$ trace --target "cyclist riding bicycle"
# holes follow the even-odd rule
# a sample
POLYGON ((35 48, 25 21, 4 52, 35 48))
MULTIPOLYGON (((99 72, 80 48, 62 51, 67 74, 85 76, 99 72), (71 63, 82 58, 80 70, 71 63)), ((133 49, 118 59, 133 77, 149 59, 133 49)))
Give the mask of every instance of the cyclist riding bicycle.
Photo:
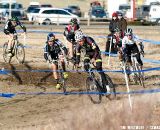
POLYGON ((68 75, 66 71, 64 59, 63 60, 64 56, 63 54, 67 54, 67 49, 62 43, 62 42, 55 38, 55 37, 54 33, 49 33, 47 36, 47 40, 45 44, 44 51, 44 59, 45 57, 46 61, 50 62, 48 63, 51 64, 51 67, 53 71, 53 77, 55 78, 56 82, 57 83, 56 88, 59 89, 61 88, 61 84, 59 83, 59 79, 57 71, 58 69, 58 64, 57 60, 60 60, 61 61, 64 73, 63 72, 64 78, 68 78, 68 75))
POLYGON ((4 33, 7 35, 8 39, 8 56, 11 57, 12 55, 11 50, 12 52, 12 47, 13 43, 14 39, 13 41, 14 35, 16 32, 16 28, 15 30, 16 26, 20 26, 23 30, 25 34, 26 32, 26 27, 23 25, 22 24, 18 19, 16 16, 13 16, 12 18, 7 21, 4 27, 4 33))
POLYGON ((106 92, 108 87, 108 83, 106 79, 105 73, 103 72, 102 65, 102 61, 101 54, 100 50, 98 46, 93 39, 93 38, 87 36, 82 33, 76 33, 75 35, 75 39, 77 43, 77 49, 76 53, 77 51, 76 62, 77 66, 79 66, 80 60, 80 55, 81 49, 84 49, 85 51, 85 55, 83 60, 84 64, 84 68, 87 72, 89 69, 89 64, 91 60, 95 62, 96 62, 96 68, 99 74, 101 75, 103 87, 103 91, 106 92))
POLYGON ((69 26, 68 24, 65 28, 64 35, 66 37, 67 43, 69 49, 69 53, 70 59, 74 60, 73 53, 73 44, 75 44, 75 37, 74 39, 75 35, 75 32, 78 30, 80 30, 80 25, 79 27, 78 20, 76 18, 72 18, 70 21, 69 26))
POLYGON ((140 53, 144 53, 144 47, 142 43, 143 42, 138 42, 136 38, 133 34, 133 32, 131 28, 128 28, 125 33, 125 35, 123 39, 122 40, 122 49, 124 58, 131 64, 129 65, 132 65, 131 60, 131 55, 132 53, 136 54, 136 58, 141 67, 142 70, 143 64, 143 63, 140 56, 140 53), (137 45, 137 43, 139 45, 139 49, 137 45))
MULTIPOLYGON (((109 51, 110 42, 114 42, 113 41, 113 39, 115 32, 116 34, 116 29, 119 29, 119 21, 118 16, 116 12, 115 11, 112 15, 112 19, 109 24, 109 29, 110 33, 108 35, 106 44, 105 48, 105 52, 108 53, 109 51), (111 40, 112 38, 112 41, 111 40)), ((113 47, 111 52, 114 53, 115 51, 113 47)))

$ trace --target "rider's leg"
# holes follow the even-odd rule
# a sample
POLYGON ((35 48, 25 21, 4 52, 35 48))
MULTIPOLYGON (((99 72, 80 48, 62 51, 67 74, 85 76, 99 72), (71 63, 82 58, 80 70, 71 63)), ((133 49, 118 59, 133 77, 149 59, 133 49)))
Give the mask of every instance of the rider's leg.
POLYGON ((108 90, 109 92, 108 88, 109 88, 107 79, 106 78, 104 71, 103 73, 102 64, 102 59, 101 58, 97 58, 96 61, 96 69, 100 72, 98 72, 100 75, 102 80, 103 88, 104 90, 102 91, 106 92, 108 90))
POLYGON ((61 61, 63 72, 63 74, 65 79, 68 78, 68 72, 67 74, 65 64, 64 60, 61 61))
POLYGON ((12 34, 8 34, 10 35, 7 35, 9 40, 8 41, 8 53, 11 53, 11 51, 13 40, 14 35, 12 34))
POLYGON ((69 54, 69 57, 72 58, 73 56, 73 44, 72 43, 68 41, 69 54))
POLYGON ((88 71, 89 70, 89 66, 90 58, 87 56, 85 56, 84 59, 84 67, 85 71, 88 71))
POLYGON ((53 76, 56 81, 56 85, 57 83, 56 88, 59 89, 60 89, 61 85, 60 87, 59 79, 58 75, 57 70, 58 69, 57 64, 53 63, 52 65, 51 63, 51 68, 53 72, 53 76))

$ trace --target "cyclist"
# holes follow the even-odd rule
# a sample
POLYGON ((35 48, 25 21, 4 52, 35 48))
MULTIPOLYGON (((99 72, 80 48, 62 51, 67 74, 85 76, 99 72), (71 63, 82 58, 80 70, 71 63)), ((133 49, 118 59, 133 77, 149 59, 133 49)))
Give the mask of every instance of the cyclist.
POLYGON ((144 49, 142 42, 138 43, 137 39, 136 38, 133 34, 133 32, 131 28, 127 28, 125 34, 124 38, 122 40, 122 49, 124 57, 130 64, 131 65, 132 65, 131 60, 131 53, 136 53, 136 58, 141 67, 142 70, 143 63, 140 56, 140 53, 144 53, 143 47, 144 49), (140 49, 138 48, 137 44, 137 42, 140 47, 140 49))
POLYGON ((23 25, 22 24, 18 19, 16 16, 13 16, 12 18, 7 21, 4 27, 4 33, 7 35, 8 39, 8 56, 11 57, 12 55, 11 50, 12 52, 12 47, 14 35, 15 32, 16 34, 16 28, 15 30, 16 26, 20 26, 26 34, 26 27, 23 25))
POLYGON ((108 82, 107 82, 105 74, 102 69, 102 63, 101 54, 100 50, 98 46, 95 42, 93 38, 87 36, 82 33, 76 33, 75 35, 75 39, 77 43, 77 48, 76 53, 77 51, 76 62, 77 66, 79 66, 80 60, 80 53, 81 49, 84 49, 85 50, 84 63, 84 68, 87 72, 89 68, 89 63, 91 60, 95 62, 96 62, 96 68, 99 72, 100 76, 101 75, 103 87, 103 91, 105 92, 107 91, 109 86, 108 87, 108 82))
POLYGON ((64 73, 63 72, 64 78, 68 78, 68 75, 66 71, 64 59, 62 58, 64 58, 64 54, 67 54, 67 49, 62 43, 62 42, 55 38, 55 37, 54 33, 49 33, 47 36, 47 40, 45 44, 44 51, 44 56, 45 60, 49 62, 50 65, 51 63, 51 67, 53 71, 53 77, 55 78, 56 82, 57 83, 56 88, 59 89, 61 88, 61 84, 59 83, 59 79, 57 71, 58 69, 57 62, 58 64, 57 60, 61 60, 64 73))
POLYGON ((127 23, 126 19, 124 19, 123 15, 120 11, 120 13, 118 13, 118 17, 119 21, 118 19, 118 25, 121 32, 121 38, 125 37, 124 36, 125 31, 127 28, 127 23))
MULTIPOLYGON (((116 31, 114 31, 118 28, 119 30, 118 17, 118 16, 116 12, 115 11, 112 15, 112 20, 110 21, 109 28, 110 33, 109 34, 107 39, 105 51, 108 52, 109 51, 109 47, 111 38, 114 34, 116 31)), ((113 40, 113 38, 111 39, 113 40)), ((114 41, 112 41, 112 42, 113 42, 114 41)))
POLYGON ((74 35, 75 37, 75 31, 80 30, 80 25, 79 27, 78 20, 76 18, 72 18, 70 21, 70 22, 65 28, 64 35, 66 38, 69 49, 69 53, 70 59, 74 60, 75 58, 73 56, 73 44, 75 44, 75 40, 74 35))

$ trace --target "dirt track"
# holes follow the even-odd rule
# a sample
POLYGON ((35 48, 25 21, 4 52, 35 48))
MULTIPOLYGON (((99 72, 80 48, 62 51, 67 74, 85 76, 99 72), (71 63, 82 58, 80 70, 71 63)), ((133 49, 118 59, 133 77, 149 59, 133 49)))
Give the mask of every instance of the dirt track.
MULTIPOLYGON (((160 102, 159 93, 156 94, 132 95, 131 96, 133 106, 133 110, 130 109, 128 100, 127 95, 118 95, 116 100, 111 101, 104 97, 102 103, 98 105, 92 104, 89 99, 86 95, 18 95, 10 99, 0 98, 0 129, 22 130, 24 129, 29 130, 33 129, 34 130, 76 130, 90 130, 88 129, 97 130, 119 130, 128 126, 139 126, 145 127, 144 129, 150 130, 152 125, 156 125, 160 127, 160 102)), ((13 61, 11 65, 8 65, 0 61, 0 68, 10 69, 12 73, 8 75, 0 75, 0 82, 1 92, 5 93, 6 92, 16 93, 21 92, 31 93, 36 92, 58 92, 54 87, 55 83, 50 73, 40 72, 30 73, 32 72, 18 72, 15 70, 44 70, 49 69, 43 58, 43 52, 42 47, 45 40, 40 42, 35 39, 27 40, 28 45, 35 46, 35 48, 26 48, 26 61, 24 65, 17 65, 16 61, 13 61)), ((70 76, 68 80, 68 91, 75 92, 84 90, 84 81, 85 74, 70 73, 70 76)), ((151 72, 147 72, 145 84, 146 84, 146 89, 160 88, 160 78, 159 71, 155 71, 151 72)), ((117 87, 117 91, 126 91, 125 84, 123 77, 123 74, 117 73, 108 73, 117 87)), ((159 60, 159 56, 154 56, 159 54, 159 46, 153 45, 146 43, 145 53, 146 52, 145 58, 159 60)), ((108 68, 106 65, 106 59, 104 58, 104 65, 105 69, 118 69, 118 64, 116 58, 111 58, 111 66, 108 68)), ((45 34, 28 34, 29 38, 45 38, 45 34)), ((144 89, 137 85, 131 84, 131 90, 140 90, 144 89)), ((145 63, 144 67, 146 68, 155 67, 159 66, 155 64, 145 63)), ((104 39, 97 39, 101 44, 100 48, 104 48, 104 39)), ((4 42, 4 35, 2 35, 3 39, 0 40, 2 42, 4 42)), ((142 38, 147 37, 143 33, 142 38)), ((154 38, 155 39, 159 40, 159 36, 154 38)), ((64 39, 59 35, 57 36, 62 39, 64 39)), ((0 60, 3 61, 2 57, 0 57, 0 60)), ((2 50, 0 52, 2 55, 2 50)))

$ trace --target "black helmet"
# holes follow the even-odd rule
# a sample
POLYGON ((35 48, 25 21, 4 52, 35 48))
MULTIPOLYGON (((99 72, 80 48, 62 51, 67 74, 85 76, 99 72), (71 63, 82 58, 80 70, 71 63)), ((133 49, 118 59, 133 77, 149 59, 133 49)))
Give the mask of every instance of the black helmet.
POLYGON ((72 18, 70 21, 71 24, 77 24, 78 21, 77 18, 72 18))
POLYGON ((15 21, 18 22, 19 21, 17 17, 15 16, 14 15, 11 19, 11 21, 15 21))
POLYGON ((132 35, 133 32, 131 28, 127 28, 125 32, 125 35, 132 35))
POLYGON ((48 34, 47 37, 47 41, 54 41, 55 39, 55 34, 52 32, 48 34))

